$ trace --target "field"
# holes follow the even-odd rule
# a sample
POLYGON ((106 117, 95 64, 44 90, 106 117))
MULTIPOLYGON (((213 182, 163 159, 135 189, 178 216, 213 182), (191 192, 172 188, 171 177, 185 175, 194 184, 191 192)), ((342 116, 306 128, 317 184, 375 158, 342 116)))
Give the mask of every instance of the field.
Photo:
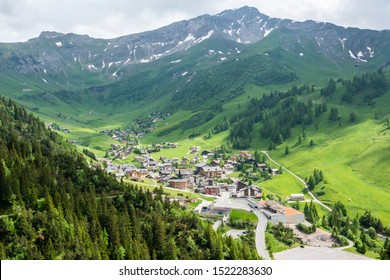
MULTIPOLYGON (((292 147, 289 154, 285 155, 282 147, 270 154, 277 160, 302 178, 308 178, 313 172, 314 168, 322 170, 325 178, 325 183, 314 188, 314 192, 322 191, 326 193, 318 198, 331 206, 334 202, 339 201, 346 205, 351 215, 362 214, 365 210, 369 210, 375 215, 380 217, 386 225, 390 224, 390 191, 390 174, 386 171, 390 165, 390 134, 385 125, 385 118, 388 114, 386 105, 390 100, 389 93, 378 100, 375 108, 366 107, 360 108, 343 106, 339 107, 342 117, 341 127, 336 123, 328 121, 324 115, 320 123, 318 132, 314 127, 306 128, 307 139, 313 139, 316 145, 310 146, 308 140, 295 148, 296 137, 283 144, 292 147), (352 111, 356 112, 359 108, 358 121, 354 123, 350 123, 346 116, 352 111), (380 118, 374 119, 375 112, 380 118)), ((279 193, 283 194, 287 191, 281 188, 279 193)))

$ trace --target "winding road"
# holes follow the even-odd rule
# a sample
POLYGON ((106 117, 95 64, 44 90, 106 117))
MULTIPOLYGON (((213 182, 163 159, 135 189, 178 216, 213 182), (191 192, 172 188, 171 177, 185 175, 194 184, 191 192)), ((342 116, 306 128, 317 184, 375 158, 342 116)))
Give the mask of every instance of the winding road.
POLYGON ((332 209, 326 205, 316 198, 314 194, 310 191, 305 181, 297 175, 282 165, 271 158, 267 151, 261 151, 262 153, 266 155, 269 160, 277 165, 281 166, 283 169, 284 170, 291 174, 292 176, 296 178, 301 182, 302 182, 309 195, 313 198, 313 202, 317 203, 322 206, 329 211, 332 211, 332 209))
POLYGON ((265 215, 257 209, 252 209, 249 205, 248 201, 246 199, 242 198, 230 199, 228 193, 223 193, 221 197, 219 197, 215 203, 214 207, 224 207, 234 209, 240 209, 248 211, 254 210, 253 213, 258 217, 258 222, 255 233, 255 238, 256 248, 259 256, 266 260, 270 260, 271 259, 266 248, 265 239, 265 234, 267 223, 267 219, 265 215))

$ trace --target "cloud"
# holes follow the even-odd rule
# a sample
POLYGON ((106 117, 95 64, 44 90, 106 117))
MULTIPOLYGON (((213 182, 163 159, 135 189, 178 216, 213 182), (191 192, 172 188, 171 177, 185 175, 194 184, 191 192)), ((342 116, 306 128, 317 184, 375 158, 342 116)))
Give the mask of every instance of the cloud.
POLYGON ((110 38, 155 29, 173 22, 190 18, 207 13, 216 14, 226 9, 237 8, 245 5, 257 7, 263 13, 273 17, 288 18, 296 20, 313 19, 319 21, 326 21, 345 26, 356 26, 361 28, 384 29, 390 27, 390 3, 386 0, 329 0, 325 1, 305 0, 230 0, 218 1, 200 0, 194 1, 172 0, 144 0, 140 1, 116 0, 71 0, 63 1, 41 0, 0 0, 0 41, 6 42, 15 41, 22 41, 38 36, 41 31, 48 30, 66 33, 70 32, 89 35, 93 37, 110 38))

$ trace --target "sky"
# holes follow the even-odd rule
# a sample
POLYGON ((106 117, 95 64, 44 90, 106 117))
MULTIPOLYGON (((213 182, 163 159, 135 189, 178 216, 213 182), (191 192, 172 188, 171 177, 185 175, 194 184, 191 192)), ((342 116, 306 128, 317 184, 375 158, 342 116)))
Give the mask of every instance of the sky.
POLYGON ((257 8, 260 12, 272 17, 285 18, 301 21, 312 19, 312 20, 329 22, 346 27, 354 27, 377 30, 390 29, 390 1, 384 0, 249 0, 131 0, 0 0, 0 42, 21 42, 38 36, 43 31, 54 31, 66 33, 86 34, 95 38, 113 38, 155 29, 177 21, 188 19, 205 14, 216 14, 228 9, 238 8, 246 5, 257 8))

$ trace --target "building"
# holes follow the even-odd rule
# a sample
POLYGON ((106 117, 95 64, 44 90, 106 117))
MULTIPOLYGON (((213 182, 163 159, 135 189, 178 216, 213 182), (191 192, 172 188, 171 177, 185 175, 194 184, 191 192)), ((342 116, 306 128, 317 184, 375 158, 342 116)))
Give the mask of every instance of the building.
POLYGON ((175 188, 178 189, 186 189, 190 187, 191 187, 191 183, 188 180, 184 179, 172 179, 168 181, 169 187, 175 188))
POLYGON ((271 221, 275 223, 281 222, 284 224, 294 224, 303 223, 305 222, 304 213, 301 212, 295 209, 290 207, 286 207, 274 201, 261 201, 260 205, 264 210, 263 212, 266 217, 271 221))
POLYGON ((216 177, 221 177, 222 175, 222 170, 220 166, 203 166, 200 171, 200 173, 201 175, 209 178, 216 177))
POLYGON ((290 196, 290 200, 293 201, 303 201, 304 199, 304 195, 302 194, 291 194, 290 196))
POLYGON ((204 193, 209 195, 213 195, 215 196, 220 195, 220 193, 221 191, 219 186, 207 186, 207 184, 204 188, 204 193))
POLYGON ((257 186, 253 185, 242 188, 238 192, 238 197, 244 197, 261 198, 262 196, 262 190, 257 186))

